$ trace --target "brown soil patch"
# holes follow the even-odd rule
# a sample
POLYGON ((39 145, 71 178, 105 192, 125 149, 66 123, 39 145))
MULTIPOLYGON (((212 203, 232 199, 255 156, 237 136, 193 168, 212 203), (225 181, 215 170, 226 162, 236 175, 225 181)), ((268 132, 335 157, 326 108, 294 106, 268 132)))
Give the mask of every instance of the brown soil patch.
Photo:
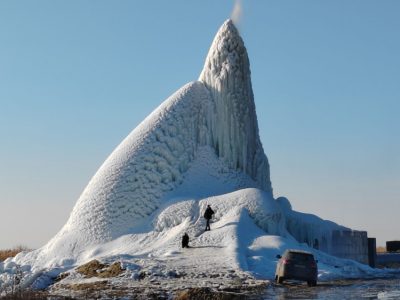
POLYGON ((68 277, 70 274, 69 272, 63 272, 65 273, 61 273, 56 277, 57 278, 53 281, 58 282, 68 277))
POLYGON ((99 282, 88 283, 72 284, 68 286, 68 288, 75 291, 79 291, 84 290, 88 292, 93 291, 103 290, 107 288, 107 281, 97 281, 99 282))
POLYGON ((46 291, 39 291, 25 290, 23 291, 17 292, 13 294, 3 295, 5 296, 0 297, 3 300, 46 300, 50 299, 65 300, 72 300, 74 299, 70 297, 58 296, 56 298, 50 297, 49 293, 46 291))
POLYGON ((243 295, 238 295, 233 293, 219 292, 212 291, 211 289, 207 288, 192 288, 181 292, 177 294, 174 300, 229 300, 238 300, 247 299, 247 297, 243 295))
POLYGON ((89 262, 76 268, 76 271, 81 274, 86 276, 86 278, 96 277, 98 275, 98 271, 106 267, 106 265, 101 263, 97 260, 93 260, 89 262))
POLYGON ((97 260, 93 260, 89 262, 76 268, 76 271, 81 274, 86 276, 84 277, 87 278, 96 277, 105 278, 116 277, 125 271, 121 266, 120 262, 114 262, 114 263, 110 265, 104 264, 100 262, 97 260))
POLYGON ((98 277, 103 278, 107 278, 114 277, 118 276, 126 270, 122 269, 121 264, 120 262, 115 262, 103 270, 99 272, 98 277))

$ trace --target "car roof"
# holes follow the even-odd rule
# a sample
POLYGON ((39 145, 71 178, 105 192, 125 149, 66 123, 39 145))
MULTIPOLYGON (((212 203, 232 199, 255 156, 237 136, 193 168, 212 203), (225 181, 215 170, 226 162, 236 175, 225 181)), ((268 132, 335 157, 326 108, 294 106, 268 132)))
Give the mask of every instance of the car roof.
POLYGON ((284 252, 287 253, 297 253, 302 254, 313 255, 313 253, 307 251, 295 249, 288 249, 284 252))

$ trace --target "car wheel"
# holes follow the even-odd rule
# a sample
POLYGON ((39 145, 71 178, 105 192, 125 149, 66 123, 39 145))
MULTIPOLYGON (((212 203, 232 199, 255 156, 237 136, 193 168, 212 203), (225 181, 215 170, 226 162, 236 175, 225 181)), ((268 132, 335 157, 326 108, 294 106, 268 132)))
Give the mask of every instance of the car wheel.
POLYGON ((317 281, 313 281, 312 283, 314 287, 315 286, 317 285, 317 281))
POLYGON ((279 276, 278 277, 277 282, 280 284, 282 284, 284 280, 284 278, 279 276))
POLYGON ((312 280, 314 281, 307 281, 308 286, 311 287, 316 286, 317 285, 316 281, 312 280))
POLYGON ((277 282, 278 282, 278 276, 276 274, 275 277, 274 281, 277 282))

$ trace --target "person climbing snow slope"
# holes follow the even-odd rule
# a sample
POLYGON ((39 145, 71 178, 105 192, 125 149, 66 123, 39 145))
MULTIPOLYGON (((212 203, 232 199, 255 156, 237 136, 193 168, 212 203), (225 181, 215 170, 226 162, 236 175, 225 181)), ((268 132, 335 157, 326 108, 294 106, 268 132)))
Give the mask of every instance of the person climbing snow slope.
POLYGON ((204 217, 206 220, 206 226, 205 231, 210 231, 210 221, 214 212, 211 208, 210 205, 207 205, 207 209, 205 210, 204 217))
POLYGON ((189 248, 189 237, 187 233, 185 233, 182 237, 182 248, 189 248))

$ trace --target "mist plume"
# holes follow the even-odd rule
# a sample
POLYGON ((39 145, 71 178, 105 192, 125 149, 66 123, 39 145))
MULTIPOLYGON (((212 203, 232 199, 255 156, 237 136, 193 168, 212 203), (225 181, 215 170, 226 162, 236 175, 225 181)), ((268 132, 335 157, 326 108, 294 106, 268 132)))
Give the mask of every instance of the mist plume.
POLYGON ((235 0, 234 6, 233 10, 231 14, 231 18, 233 22, 236 26, 238 26, 242 18, 242 10, 243 12, 242 5, 242 0, 235 0))

